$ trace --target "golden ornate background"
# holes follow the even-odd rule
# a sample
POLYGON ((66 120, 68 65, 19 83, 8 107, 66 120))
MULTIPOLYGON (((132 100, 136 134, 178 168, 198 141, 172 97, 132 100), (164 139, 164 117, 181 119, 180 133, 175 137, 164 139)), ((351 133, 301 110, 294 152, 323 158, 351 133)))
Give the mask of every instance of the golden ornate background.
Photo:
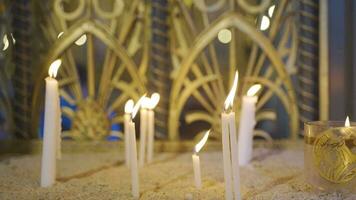
MULTIPOLYGON (((169 54, 171 61, 167 66, 169 73, 159 74, 171 81, 169 93, 161 97, 169 103, 168 110, 156 110, 168 113, 166 136, 172 140, 177 140, 183 135, 193 135, 207 128, 213 127, 213 138, 220 139, 220 114, 235 71, 238 69, 240 73, 239 87, 234 109, 238 114, 242 96, 252 84, 259 83, 263 85, 257 105, 257 122, 271 121, 275 123, 278 119, 287 119, 290 133, 288 137, 297 139, 299 117, 294 83, 292 77, 296 72, 296 66, 298 39, 297 27, 296 2, 285 0, 276 1, 218 0, 210 1, 200 0, 168 1, 168 6, 141 0, 126 1, 122 0, 101 1, 97 0, 52 0, 45 3, 38 1, 34 4, 38 12, 36 14, 38 25, 41 29, 42 42, 45 46, 38 61, 38 68, 34 69, 33 89, 30 115, 32 135, 36 135, 40 123, 43 100, 44 81, 49 65, 56 59, 61 58, 63 63, 59 71, 60 97, 73 106, 62 106, 62 114, 72 121, 72 128, 63 135, 78 139, 101 139, 110 134, 111 124, 122 123, 123 105, 130 98, 136 100, 144 93, 148 91, 149 85, 158 80, 149 80, 148 72, 153 69, 150 63, 152 56, 152 46, 156 45, 152 39, 152 6, 169 12, 167 23, 170 29, 156 32, 169 39, 169 54), (281 115, 278 110, 283 109, 287 116, 281 115), (193 129, 184 127, 197 127, 193 129)), ((255 132, 258 137, 270 138, 270 134, 260 124, 255 132)))

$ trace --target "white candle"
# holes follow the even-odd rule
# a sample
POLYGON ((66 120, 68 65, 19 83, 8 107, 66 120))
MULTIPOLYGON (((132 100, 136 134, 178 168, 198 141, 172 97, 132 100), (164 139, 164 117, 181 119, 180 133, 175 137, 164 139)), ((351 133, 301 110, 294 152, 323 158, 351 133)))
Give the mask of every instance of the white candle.
POLYGON ((154 119, 154 109, 158 103, 160 99, 160 95, 158 93, 154 93, 151 95, 150 102, 148 105, 148 136, 147 155, 147 162, 150 163, 151 163, 153 159, 154 149, 154 127, 155 122, 154 119))
POLYGON ((236 72, 232 88, 231 89, 225 102, 224 111, 221 118, 222 130, 223 155, 224 165, 225 192, 225 198, 228 200, 233 200, 231 199, 239 200, 241 199, 240 186, 239 168, 238 159, 238 151, 236 131, 235 122, 235 112, 229 112, 232 108, 235 95, 237 89, 238 77, 238 72, 236 72))
POLYGON ((150 98, 146 97, 143 99, 142 106, 140 112, 140 143, 139 166, 142 167, 143 167, 145 162, 146 149, 147 133, 148 129, 147 128, 148 117, 147 112, 147 105, 149 104, 150 98))
POLYGON ((206 142, 208 138, 210 131, 210 130, 206 132, 204 136, 197 144, 194 149, 194 153, 192 156, 193 166, 194 174, 195 186, 199 189, 203 188, 202 187, 201 175, 200 164, 200 159, 198 154, 199 152, 202 148, 206 142))
POLYGON ((139 198, 139 187, 138 168, 137 157, 136 142, 135 123, 131 121, 129 123, 129 128, 130 134, 129 132, 130 144, 130 156, 131 180, 131 186, 132 194, 134 198, 139 198))
POLYGON ((151 109, 149 109, 148 112, 148 136, 147 153, 147 162, 150 163, 151 163, 153 159, 154 147, 154 111, 151 109))
POLYGON ((200 161, 199 154, 198 156, 195 152, 192 156, 193 165, 194 175, 195 186, 199 189, 203 188, 202 187, 201 175, 200 166, 200 161))
POLYGON ((130 159, 131 179, 131 186, 132 194, 134 198, 139 198, 139 182, 138 165, 137 156, 136 139, 135 124, 132 120, 134 118, 138 111, 141 105, 142 101, 145 97, 145 94, 136 104, 132 110, 131 120, 130 119, 129 125, 130 153, 130 159))
POLYGON ((57 110, 58 108, 57 114, 58 112, 57 123, 58 121, 57 126, 57 131, 58 129, 57 136, 57 156, 56 154, 57 159, 61 159, 62 158, 61 147, 61 120, 62 122, 61 117, 61 115, 60 100, 58 95, 57 110))
POLYGON ((130 166, 130 150, 129 127, 129 123, 131 120, 131 115, 134 104, 133 100, 131 99, 127 101, 125 105, 124 124, 124 135, 125 153, 125 162, 127 167, 129 168, 130 166))
POLYGON ((261 86, 260 84, 256 84, 251 87, 248 91, 246 96, 243 96, 241 114, 240 113, 239 135, 238 145, 239 151, 238 149, 239 157, 239 165, 242 166, 248 165, 252 158, 253 144, 253 135, 254 127, 256 123, 255 118, 256 103, 258 98, 258 97, 254 95, 260 90, 261 86))
POLYGON ((57 73, 57 71, 61 64, 61 60, 55 60, 51 65, 49 69, 49 77, 45 78, 46 84, 45 104, 44 129, 43 146, 42 151, 41 174, 41 187, 47 187, 51 186, 55 183, 56 175, 56 159, 58 148, 58 136, 59 130, 58 121, 59 111, 58 106, 59 100, 58 83, 55 78, 57 73))
POLYGON ((223 157, 224 172, 225 190, 225 199, 227 200, 231 200, 233 199, 232 182, 231 158, 230 145, 230 137, 228 123, 228 118, 227 114, 223 113, 222 114, 221 119, 222 133, 222 137, 223 157))
POLYGON ((240 183, 239 167, 238 152, 238 148, 237 139, 235 122, 236 122, 235 118, 235 114, 236 113, 232 112, 228 114, 229 123, 228 121, 230 137, 231 157, 232 164, 233 184, 233 188, 235 200, 241 200, 240 183))

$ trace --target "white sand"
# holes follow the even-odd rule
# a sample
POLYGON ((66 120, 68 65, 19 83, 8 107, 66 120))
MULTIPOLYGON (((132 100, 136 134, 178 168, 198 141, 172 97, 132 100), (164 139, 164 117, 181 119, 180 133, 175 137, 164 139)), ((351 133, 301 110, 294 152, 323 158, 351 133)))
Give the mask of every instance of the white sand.
MULTIPOLYGON (((63 158, 58 165, 58 177, 56 185, 50 188, 39 188, 40 160, 40 155, 31 155, 12 157, 0 160, 0 199, 132 199, 130 188, 130 172, 125 166, 123 160, 124 153, 110 145, 107 151, 92 153, 88 152, 64 153, 63 158)), ((340 193, 330 193, 316 191, 305 183, 303 175, 303 155, 302 142, 288 145, 288 149, 283 147, 271 149, 259 147, 254 150, 255 159, 249 166, 241 168, 242 195, 244 199, 356 199, 356 191, 340 193)), ((202 166, 203 186, 202 190, 195 189, 193 179, 191 157, 191 153, 164 153, 156 154, 155 162, 144 167, 140 172, 140 199, 153 199, 157 200, 164 199, 224 199, 222 153, 218 151, 204 152, 203 148, 200 158, 202 166)))

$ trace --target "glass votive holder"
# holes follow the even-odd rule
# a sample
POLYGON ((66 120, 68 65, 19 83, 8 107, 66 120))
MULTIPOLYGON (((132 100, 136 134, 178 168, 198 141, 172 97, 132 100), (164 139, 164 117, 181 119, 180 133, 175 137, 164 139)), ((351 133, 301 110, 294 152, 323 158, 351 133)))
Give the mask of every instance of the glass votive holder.
POLYGON ((345 127, 345 122, 337 121, 317 121, 313 122, 308 122, 304 124, 304 160, 306 181, 313 186, 319 189, 329 191, 336 191, 347 190, 351 191, 356 190, 356 123, 351 123, 351 127, 345 127))

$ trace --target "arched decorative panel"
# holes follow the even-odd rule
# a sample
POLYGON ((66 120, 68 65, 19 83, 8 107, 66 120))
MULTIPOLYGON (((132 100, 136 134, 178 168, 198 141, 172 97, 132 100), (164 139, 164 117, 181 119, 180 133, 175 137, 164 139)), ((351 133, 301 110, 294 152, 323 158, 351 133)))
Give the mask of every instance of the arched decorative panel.
POLYGON ((104 4, 98 0, 78 0, 76 4, 72 3, 68 4, 64 1, 54 0, 51 5, 48 18, 43 26, 43 31, 50 45, 35 82, 32 117, 33 121, 33 132, 37 129, 39 117, 38 113, 42 101, 43 79, 47 75, 48 66, 56 59, 60 58, 64 62, 59 70, 59 77, 60 93, 62 101, 62 115, 71 120, 71 129, 64 135, 77 139, 101 139, 109 134, 111 126, 122 122, 123 106, 128 98, 137 99, 147 90, 145 86, 146 80, 145 73, 147 69, 148 33, 143 31, 147 26, 147 10, 143 1, 126 2, 122 0, 112 1, 112 5, 104 4), (77 55, 84 55, 84 59, 77 55))
MULTIPOLYGON (((183 117, 186 123, 193 123, 197 121, 202 121, 213 127, 215 138, 220 138, 220 114, 235 71, 238 68, 242 77, 239 83, 239 96, 236 101, 236 111, 238 111, 241 97, 253 83, 259 83, 263 85, 263 90, 259 95, 259 101, 257 105, 257 120, 275 120, 277 115, 274 109, 265 110, 265 104, 273 97, 277 97, 278 105, 282 105, 286 112, 289 120, 289 127, 291 131, 290 138, 296 138, 298 133, 298 112, 295 91, 291 78, 291 74, 295 73, 295 67, 297 38, 293 12, 293 3, 289 1, 262 1, 257 5, 253 5, 244 0, 232 1, 216 1, 208 6, 204 0, 200 0, 190 3, 183 3, 179 1, 174 1, 172 17, 173 25, 172 58, 174 67, 172 92, 170 98, 169 134, 171 139, 179 139, 179 127, 183 117), (225 42, 220 38, 223 30, 229 41, 225 42), (191 110, 188 104, 194 104, 197 110, 191 110), (227 44, 222 45, 218 42, 217 38, 227 44), (244 62, 238 61, 247 58, 244 62), (250 49, 246 53, 244 49, 250 49)), ((255 132, 268 137, 264 130, 259 130, 255 132)))

